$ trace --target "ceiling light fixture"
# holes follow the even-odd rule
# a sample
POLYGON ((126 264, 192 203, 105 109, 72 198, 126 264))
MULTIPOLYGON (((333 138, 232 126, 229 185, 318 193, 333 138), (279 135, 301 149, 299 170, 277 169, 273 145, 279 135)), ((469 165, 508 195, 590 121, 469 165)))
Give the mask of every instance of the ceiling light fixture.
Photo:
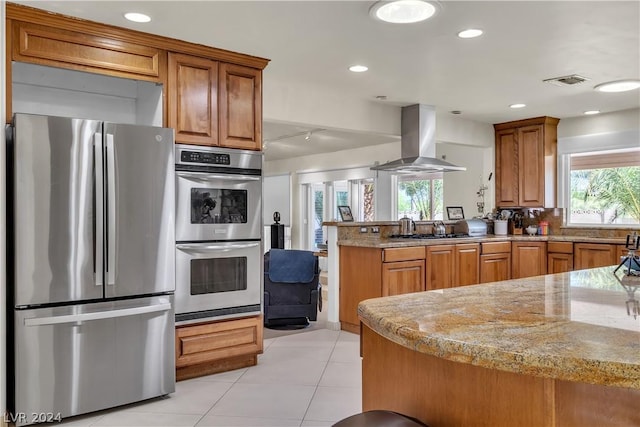
POLYGON ((479 36, 483 34, 483 31, 478 29, 468 29, 461 31, 458 33, 458 37, 463 38, 474 38, 479 36))
POLYGON ((510 108, 515 109, 522 108, 526 107, 526 104, 520 103, 515 103, 517 104, 513 104, 509 105, 510 108))
POLYGON ((593 115, 598 114, 601 112, 598 110, 587 110, 589 111, 584 111, 584 113, 582 114, 589 115, 593 115))
POLYGON ((603 83, 595 86, 594 89, 601 92, 621 92, 628 91, 640 88, 640 80, 630 79, 621 80, 603 83))
POLYGON ((420 22, 428 19, 436 13, 436 7, 431 3, 421 0, 397 0, 393 1, 377 1, 369 10, 370 15, 376 19, 391 23, 404 24, 420 22))
POLYGON ((305 140, 308 141, 310 140, 312 135, 312 131, 311 131, 307 132, 307 133, 305 137, 305 140))
POLYGON ((367 71, 368 69, 369 68, 363 65, 352 65, 354 66, 350 66, 349 69, 350 71, 358 73, 367 71))
POLYGON ((131 12, 129 13, 125 13, 124 16, 127 20, 134 22, 141 23, 146 23, 151 21, 151 18, 147 15, 140 13, 131 12))

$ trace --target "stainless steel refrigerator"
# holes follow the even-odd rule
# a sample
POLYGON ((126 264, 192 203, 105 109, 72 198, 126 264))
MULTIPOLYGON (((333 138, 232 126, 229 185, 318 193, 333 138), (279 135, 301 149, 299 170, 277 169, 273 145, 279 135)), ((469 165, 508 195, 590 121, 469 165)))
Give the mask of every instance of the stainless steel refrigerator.
POLYGON ((77 415, 171 393, 175 390, 173 293, 175 289, 174 186, 174 129, 117 124, 91 120, 20 114, 15 114, 7 148, 9 153, 8 271, 12 349, 9 356, 11 378, 10 405, 14 416, 27 415, 18 425, 32 423, 31 414, 77 415))

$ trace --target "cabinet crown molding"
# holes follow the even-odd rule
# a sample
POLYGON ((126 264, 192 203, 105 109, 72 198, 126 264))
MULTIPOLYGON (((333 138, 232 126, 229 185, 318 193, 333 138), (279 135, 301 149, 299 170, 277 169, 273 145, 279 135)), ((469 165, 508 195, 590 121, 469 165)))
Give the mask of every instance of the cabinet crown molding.
POLYGON ((531 118, 513 121, 495 124, 493 125, 495 130, 500 130, 526 126, 533 125, 556 125, 559 123, 560 119, 548 116, 542 116, 540 117, 531 118))

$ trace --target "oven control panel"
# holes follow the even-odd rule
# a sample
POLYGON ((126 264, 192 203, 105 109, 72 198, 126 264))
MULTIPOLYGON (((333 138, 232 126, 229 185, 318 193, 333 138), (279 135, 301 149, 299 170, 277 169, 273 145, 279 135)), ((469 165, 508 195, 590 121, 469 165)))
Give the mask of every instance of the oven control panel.
POLYGON ((183 150, 181 153, 181 157, 180 159, 182 163, 196 163, 218 165, 230 165, 230 155, 222 153, 203 152, 197 151, 190 151, 183 150))

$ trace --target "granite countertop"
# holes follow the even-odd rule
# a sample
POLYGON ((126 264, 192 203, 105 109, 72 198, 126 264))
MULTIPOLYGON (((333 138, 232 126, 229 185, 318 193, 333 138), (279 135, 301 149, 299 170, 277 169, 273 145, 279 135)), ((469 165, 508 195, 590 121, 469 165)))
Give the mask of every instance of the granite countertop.
POLYGON ((613 244, 625 244, 625 238, 606 238, 596 237, 574 236, 548 235, 544 236, 536 235, 532 236, 524 235, 487 235, 482 237, 456 238, 423 239, 411 238, 373 238, 369 237, 360 239, 346 239, 337 241, 339 246, 371 247, 372 248, 386 248, 451 244, 490 242, 507 241, 522 242, 520 241, 565 242, 596 243, 613 244))
MULTIPOLYGON (((621 268, 614 277, 614 266, 558 274, 365 300, 359 304, 358 313, 362 322, 379 334, 390 340, 410 349, 452 361, 517 373, 563 380, 640 389, 640 316, 634 319, 632 301, 629 305, 632 311, 628 315, 626 302, 631 298, 618 279, 623 277, 621 268)), ((640 279, 634 278, 632 284, 624 284, 630 289, 640 289, 640 279)), ((640 301, 640 290, 634 297, 640 301)))

